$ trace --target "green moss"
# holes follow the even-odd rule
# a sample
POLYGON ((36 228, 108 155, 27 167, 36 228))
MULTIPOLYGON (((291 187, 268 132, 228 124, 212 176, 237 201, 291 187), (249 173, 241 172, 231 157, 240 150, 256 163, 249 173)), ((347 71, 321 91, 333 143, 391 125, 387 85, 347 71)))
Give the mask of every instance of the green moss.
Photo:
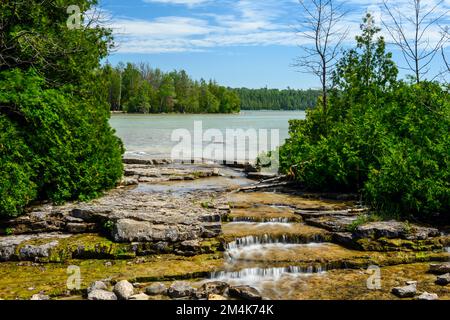
POLYGON ((158 280, 164 281, 203 277, 211 272, 216 271, 224 264, 221 254, 211 254, 191 257, 184 257, 173 255, 156 255, 145 258, 137 258, 133 260, 115 260, 106 265, 107 260, 70 260, 65 263, 59 263, 40 265, 29 263, 0 263, 0 299, 28 299, 34 294, 42 291, 51 296, 56 297, 64 296, 68 290, 66 285, 68 278, 67 267, 72 265, 80 267, 81 277, 81 288, 70 293, 80 295, 93 281, 109 278, 114 282, 126 279, 131 281, 158 280))
POLYGON ((439 238, 432 238, 425 240, 414 240, 394 239, 384 238, 372 239, 365 238, 357 240, 357 244, 364 250, 369 251, 377 251, 381 252, 394 251, 427 251, 442 250, 443 248, 442 239, 438 237, 439 238))

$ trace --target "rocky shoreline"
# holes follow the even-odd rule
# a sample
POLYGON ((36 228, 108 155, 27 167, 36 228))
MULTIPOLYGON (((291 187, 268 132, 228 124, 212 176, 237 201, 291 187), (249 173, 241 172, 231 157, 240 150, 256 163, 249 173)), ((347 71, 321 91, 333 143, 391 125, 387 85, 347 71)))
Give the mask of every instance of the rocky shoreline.
MULTIPOLYGON (((0 298, 24 298, 43 299, 81 296, 90 300, 200 299, 251 299, 274 298, 266 288, 259 288, 226 280, 246 275, 250 271, 260 275, 313 273, 315 281, 320 281, 320 273, 326 270, 330 277, 335 273, 363 270, 372 265, 387 269, 419 263, 432 264, 426 272, 427 282, 433 277, 440 298, 450 298, 450 291, 447 287, 450 236, 441 230, 431 227, 395 221, 365 221, 369 209, 359 205, 351 195, 302 194, 276 177, 260 174, 250 164, 234 164, 232 168, 210 163, 180 164, 165 160, 125 159, 125 175, 120 185, 100 198, 88 203, 70 203, 60 206, 41 204, 30 208, 26 214, 18 218, 0 221, 0 273, 4 282, 17 288, 6 295, 0 280, 0 298), (37 286, 27 287, 25 276, 35 268, 50 275, 68 264, 90 266, 93 270, 83 283, 85 289, 68 291, 60 283, 57 289, 46 286, 36 294, 37 286), (14 275, 23 272, 19 278, 25 283, 13 283, 14 275), (262 248, 267 255, 256 254, 253 248, 262 248), (111 279, 100 282, 101 276, 109 277, 111 272, 111 279)), ((436 298, 426 292, 419 293, 414 279, 407 279, 389 293, 389 298, 402 297, 436 298)))

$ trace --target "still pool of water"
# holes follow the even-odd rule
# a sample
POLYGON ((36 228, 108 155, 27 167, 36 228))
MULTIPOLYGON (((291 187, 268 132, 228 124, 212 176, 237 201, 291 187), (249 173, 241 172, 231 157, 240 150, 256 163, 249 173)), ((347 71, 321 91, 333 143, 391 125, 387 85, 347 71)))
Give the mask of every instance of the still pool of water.
MULTIPOLYGON (((122 139, 125 145, 127 154, 135 156, 147 156, 155 158, 170 158, 172 149, 178 143, 171 140, 173 131, 177 129, 185 129, 189 130, 193 138, 194 121, 202 121, 203 132, 209 129, 219 129, 225 137, 226 129, 241 129, 245 130, 252 129, 258 130, 263 129, 271 130, 275 129, 279 130, 280 144, 288 137, 289 120, 294 119, 305 119, 305 112, 301 111, 243 111, 239 114, 228 114, 189 115, 171 114, 147 115, 136 115, 118 114, 112 115, 110 122, 113 128, 115 128, 118 136, 122 139)), ((204 145, 210 144, 205 142, 204 145)))

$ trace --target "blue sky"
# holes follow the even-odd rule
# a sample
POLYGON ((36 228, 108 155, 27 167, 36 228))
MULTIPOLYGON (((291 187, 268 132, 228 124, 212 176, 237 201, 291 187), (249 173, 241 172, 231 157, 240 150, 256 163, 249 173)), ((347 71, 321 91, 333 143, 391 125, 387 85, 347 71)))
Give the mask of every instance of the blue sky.
MULTIPOLYGON (((301 73, 291 66, 295 57, 301 54, 299 46, 304 44, 304 39, 300 38, 296 32, 302 12, 297 0, 108 0, 100 0, 100 6, 108 24, 114 29, 117 47, 107 60, 114 65, 120 61, 131 62, 147 62, 164 70, 183 69, 195 78, 214 79, 225 86, 257 88, 263 87, 278 88, 314 88, 319 86, 318 80, 313 76, 301 73)), ((358 30, 361 18, 368 9, 377 19, 381 18, 380 6, 369 0, 348 0, 345 5, 351 11, 343 24, 350 29, 349 46, 358 30)), ((450 7, 450 0, 445 0, 442 5, 445 11, 450 7)), ((440 62, 436 61, 431 72, 438 72, 440 62)), ((406 9, 408 0, 396 0, 406 9)), ((429 30, 430 37, 434 38, 437 34, 437 30, 429 30)), ((402 64, 401 55, 394 54, 397 61, 402 64)), ((439 0, 423 0, 431 5, 439 0)))

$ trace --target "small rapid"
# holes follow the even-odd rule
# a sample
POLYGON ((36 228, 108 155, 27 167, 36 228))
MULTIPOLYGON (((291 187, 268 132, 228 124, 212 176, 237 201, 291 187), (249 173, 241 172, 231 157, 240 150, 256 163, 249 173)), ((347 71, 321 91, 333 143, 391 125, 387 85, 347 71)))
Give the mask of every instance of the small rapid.
POLYGON ((283 276, 305 276, 309 275, 322 273, 327 270, 320 265, 315 266, 302 267, 298 266, 279 267, 267 268, 247 268, 237 271, 221 271, 212 273, 211 278, 216 280, 227 281, 232 281, 236 280, 244 282, 253 283, 261 281, 265 281, 269 280, 274 281, 280 280, 283 276))

